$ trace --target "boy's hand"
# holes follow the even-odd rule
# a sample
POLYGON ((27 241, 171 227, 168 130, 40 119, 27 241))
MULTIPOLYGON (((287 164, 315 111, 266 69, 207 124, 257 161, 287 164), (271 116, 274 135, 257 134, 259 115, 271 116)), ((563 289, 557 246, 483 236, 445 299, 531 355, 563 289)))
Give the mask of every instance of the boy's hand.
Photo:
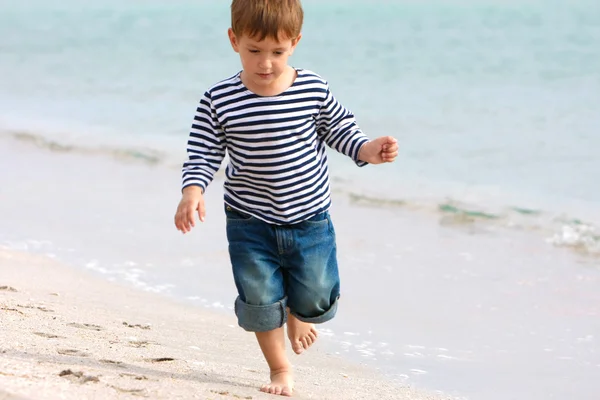
POLYGON ((204 200, 202 190, 202 188, 198 186, 188 186, 183 191, 182 198, 178 206, 174 220, 178 230, 185 234, 185 233, 190 232, 193 227, 195 227, 195 212, 197 211, 201 222, 204 222, 205 214, 204 200))
POLYGON ((389 162, 393 162, 398 155, 398 150, 399 148, 396 139, 390 136, 384 136, 370 141, 362 146, 359 152, 359 160, 372 164, 379 164, 389 162))

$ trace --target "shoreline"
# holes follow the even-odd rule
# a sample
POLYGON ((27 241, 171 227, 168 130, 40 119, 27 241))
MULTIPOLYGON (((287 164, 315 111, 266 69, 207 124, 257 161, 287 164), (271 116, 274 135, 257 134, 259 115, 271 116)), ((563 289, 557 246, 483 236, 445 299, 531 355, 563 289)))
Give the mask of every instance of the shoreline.
MULTIPOLYGON (((592 200, 572 199, 555 203, 542 201, 542 194, 517 200, 515 193, 505 193, 500 197, 486 192, 484 188, 467 188, 456 186, 448 182, 436 182, 445 189, 438 191, 429 186, 423 191, 414 191, 414 187, 421 187, 424 183, 408 180, 398 189, 389 193, 390 185, 381 186, 381 182, 357 181, 333 174, 331 180, 331 190, 336 202, 343 202, 353 206, 371 209, 385 208, 413 213, 417 215, 440 220, 442 224, 462 228, 503 229, 510 233, 528 232, 531 236, 547 242, 557 249, 568 249, 575 257, 597 264, 600 253, 600 214, 592 200)), ((0 125, 0 142, 6 143, 8 152, 27 152, 36 157, 40 156, 49 159, 53 156, 67 156, 73 159, 95 158, 101 163, 144 169, 158 169, 179 179, 180 164, 175 163, 172 153, 168 158, 155 147, 138 150, 126 147, 122 148, 98 145, 88 147, 65 142, 56 141, 50 137, 24 132, 6 133, 0 125)), ((214 186, 221 188, 224 176, 225 161, 217 173, 208 193, 215 192, 214 186)), ((340 157, 332 152, 332 158, 340 157)), ((399 184, 393 181, 391 188, 399 184)), ((355 170, 353 177, 360 176, 355 170)), ((6 163, 7 171, 11 163, 6 163)))
MULTIPOLYGON (((6 393, 0 392, 0 399, 59 399, 110 398, 129 399, 144 397, 155 399, 197 398, 202 399, 258 399, 281 398, 259 392, 258 388, 268 379, 268 371, 253 337, 236 326, 235 318, 178 303, 156 294, 147 293, 99 278, 44 257, 0 249, 0 314, 2 318, 0 341, 0 385, 6 393)), ((294 399, 443 399, 432 394, 396 386, 373 371, 324 352, 317 341, 313 349, 300 357, 290 357, 295 366, 296 388, 294 399)))

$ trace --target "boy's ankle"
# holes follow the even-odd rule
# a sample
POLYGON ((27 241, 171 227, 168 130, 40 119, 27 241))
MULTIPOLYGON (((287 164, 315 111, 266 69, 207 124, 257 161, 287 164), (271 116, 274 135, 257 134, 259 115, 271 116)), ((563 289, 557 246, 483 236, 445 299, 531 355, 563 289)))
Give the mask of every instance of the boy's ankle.
POLYGON ((293 369, 293 368, 290 362, 285 366, 284 366, 276 368, 271 368, 270 371, 271 376, 278 375, 284 373, 291 373, 293 369))

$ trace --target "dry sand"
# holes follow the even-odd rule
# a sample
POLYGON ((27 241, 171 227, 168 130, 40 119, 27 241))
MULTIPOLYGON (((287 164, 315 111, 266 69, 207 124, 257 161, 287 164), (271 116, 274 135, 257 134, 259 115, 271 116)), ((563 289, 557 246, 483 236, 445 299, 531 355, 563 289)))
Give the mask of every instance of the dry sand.
MULTIPOLYGON (((0 250, 0 399, 138 399, 142 397, 153 399, 272 399, 281 397, 260 393, 258 387, 265 382, 268 372, 252 335, 237 327, 234 315, 226 316, 172 301, 167 298, 122 286, 40 256, 0 250)), ((301 356, 290 355, 295 365, 297 386, 294 398, 301 399, 432 399, 441 398, 407 388, 399 388, 367 368, 352 364, 322 350, 318 343, 309 351, 301 356)))

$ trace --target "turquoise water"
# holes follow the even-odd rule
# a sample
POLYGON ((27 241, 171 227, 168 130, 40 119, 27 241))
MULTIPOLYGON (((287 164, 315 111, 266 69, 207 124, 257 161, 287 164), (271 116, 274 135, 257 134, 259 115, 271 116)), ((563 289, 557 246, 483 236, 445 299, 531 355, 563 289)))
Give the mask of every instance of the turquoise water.
MULTIPOLYGON (((454 1, 404 1, 306 1, 304 38, 292 64, 315 70, 329 80, 336 95, 353 111, 369 136, 395 134, 402 144, 401 160, 396 165, 366 172, 355 170, 351 163, 340 163, 336 174, 366 185, 370 182, 392 182, 403 188, 389 197, 418 196, 406 182, 418 182, 440 196, 449 194, 436 188, 444 185, 459 193, 480 191, 535 207, 549 201, 600 202, 600 133, 600 4, 595 1, 454 1)), ((73 1, 30 1, 0 1, 0 122, 6 127, 28 130, 40 135, 59 133, 85 145, 87 141, 115 146, 143 146, 165 151, 178 162, 196 100, 209 85, 239 70, 239 60, 227 43, 228 7, 221 1, 119 1, 104 0, 88 5, 73 1), (103 137, 84 138, 93 129, 103 137)))
MULTIPOLYGON (((600 3, 594 0, 502 1, 472 0, 422 1, 305 1, 305 35, 291 63, 325 76, 339 100, 353 110, 369 136, 396 135, 402 152, 395 164, 359 169, 339 156, 332 159, 336 201, 359 208, 339 208, 340 244, 346 269, 348 303, 333 331, 361 333, 358 351, 370 350, 370 328, 375 331, 372 345, 390 342, 389 348, 378 348, 376 364, 412 377, 407 381, 483 399, 545 399, 581 386, 574 398, 590 399, 600 361, 596 344, 600 241, 600 3), (366 307, 379 305, 376 295, 386 296, 402 288, 399 327, 366 307), (538 387, 528 381, 534 370, 544 371, 538 387), (546 243, 573 250, 575 262, 546 243), (370 296, 362 298, 357 285, 368 285, 370 296), (459 364, 440 365, 438 360, 460 360, 459 364), (367 314, 370 326, 356 328, 367 314), (547 333, 548 337, 531 336, 533 331, 547 333), (526 353, 531 364, 519 361, 526 353)), ((228 303, 232 291, 221 290, 230 280, 223 237, 198 233, 212 251, 199 254, 197 245, 169 236, 188 130, 197 100, 209 85, 240 70, 239 59, 227 43, 228 2, 221 0, 125 1, 99 0, 89 4, 72 0, 0 0, 0 147, 1 211, 0 244, 48 253, 101 272, 113 274, 140 285, 140 275, 157 287, 170 282, 178 294, 228 303), (44 218, 11 211, 19 207, 38 207, 38 200, 16 193, 33 193, 28 181, 46 193, 44 218), (200 268, 211 268, 213 283, 194 282, 200 268), (110 157, 128 161, 132 170, 109 164, 110 157), (95 211, 77 209, 79 196, 95 211), (30 143, 54 152, 41 156, 30 143), (87 161, 76 174, 72 160, 87 161), (160 194, 152 192, 152 178, 160 185, 160 194)), ((217 188, 210 194, 218 204, 217 188)))
MULTIPOLYGON (((593 227, 600 224, 600 45, 600 4, 595 1, 484 1, 315 1, 305 1, 306 17, 304 37, 292 63, 316 71, 328 79, 337 97, 356 113, 361 126, 370 136, 395 135, 401 143, 400 162, 376 168, 356 169, 353 164, 334 156, 333 178, 357 195, 412 204, 434 212, 448 199, 486 213, 503 214, 513 207, 543 212, 543 219, 528 225, 544 224, 546 230, 564 237, 564 220, 575 219, 593 227)), ((227 43, 228 7, 221 1, 121 1, 105 0, 86 5, 73 1, 29 1, 0 3, 0 133, 69 150, 132 156, 178 168, 183 158, 187 132, 197 100, 207 87, 239 70, 239 60, 227 43)), ((598 247, 596 235, 581 240, 598 247)))

